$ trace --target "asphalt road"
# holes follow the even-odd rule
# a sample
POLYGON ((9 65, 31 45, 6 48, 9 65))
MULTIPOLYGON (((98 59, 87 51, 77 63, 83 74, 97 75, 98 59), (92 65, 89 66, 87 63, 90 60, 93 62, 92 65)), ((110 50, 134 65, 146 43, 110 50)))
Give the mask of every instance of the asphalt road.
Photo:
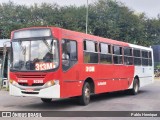
POLYGON ((81 106, 77 104, 77 100, 72 98, 68 99, 58 100, 53 100, 53 102, 48 104, 43 103, 40 99, 41 98, 29 97, 18 97, 10 96, 7 91, 0 91, 0 111, 160 111, 160 80, 155 80, 155 82, 154 83, 144 87, 140 88, 140 91, 138 95, 130 95, 125 92, 118 92, 95 95, 91 97, 91 101, 89 105, 85 106, 81 106))

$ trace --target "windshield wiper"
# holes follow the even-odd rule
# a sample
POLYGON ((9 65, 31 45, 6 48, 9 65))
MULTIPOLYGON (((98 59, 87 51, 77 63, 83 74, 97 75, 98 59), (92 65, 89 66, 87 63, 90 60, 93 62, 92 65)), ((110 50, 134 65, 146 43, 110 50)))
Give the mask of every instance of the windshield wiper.
POLYGON ((20 48, 24 56, 26 53, 26 46, 23 47, 22 44, 22 42, 18 41, 20 48))
POLYGON ((52 47, 53 39, 50 46, 46 40, 43 40, 43 42, 47 47, 50 53, 51 51, 52 53, 52 47))

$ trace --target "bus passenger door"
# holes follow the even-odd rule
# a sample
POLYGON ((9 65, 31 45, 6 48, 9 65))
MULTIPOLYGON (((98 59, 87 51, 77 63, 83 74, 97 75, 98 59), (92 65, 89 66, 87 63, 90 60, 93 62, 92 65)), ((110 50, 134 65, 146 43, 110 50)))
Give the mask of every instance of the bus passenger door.
POLYGON ((77 67, 78 58, 77 51, 77 42, 73 40, 65 39, 63 39, 62 42, 62 72, 63 70, 62 74, 63 88, 63 93, 64 97, 68 97, 75 96, 78 94, 78 86, 79 82, 78 79, 79 73, 77 67))

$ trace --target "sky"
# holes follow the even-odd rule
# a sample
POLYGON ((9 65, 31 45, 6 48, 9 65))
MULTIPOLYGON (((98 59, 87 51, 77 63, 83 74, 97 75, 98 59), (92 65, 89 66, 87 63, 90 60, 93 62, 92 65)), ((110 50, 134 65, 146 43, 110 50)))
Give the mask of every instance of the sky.
MULTIPOLYGON (((139 13, 145 12, 148 17, 153 18, 157 17, 157 16, 160 12, 160 0, 117 0, 115 1, 119 1, 123 3, 127 6, 132 10, 136 11, 137 13, 141 12, 139 13)), ((39 4, 44 2, 51 3, 56 3, 61 6, 68 5, 75 5, 79 6, 81 5, 85 5, 87 4, 87 0, 10 0, 11 1, 12 1, 17 4, 26 5, 34 5, 32 4, 37 3, 39 4)), ((8 2, 9 0, 0 0, 0 3, 8 2)), ((88 0, 89 3, 92 3, 93 2, 98 0, 88 0)))

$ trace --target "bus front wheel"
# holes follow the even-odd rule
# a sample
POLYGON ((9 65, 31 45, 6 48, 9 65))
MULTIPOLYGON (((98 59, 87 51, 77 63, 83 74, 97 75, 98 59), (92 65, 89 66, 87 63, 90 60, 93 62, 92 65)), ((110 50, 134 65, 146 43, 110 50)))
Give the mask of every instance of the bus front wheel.
POLYGON ((53 99, 47 98, 41 98, 42 102, 46 103, 50 103, 52 100, 53 99))
POLYGON ((83 105, 88 105, 90 101, 90 92, 91 94, 90 84, 87 82, 85 82, 82 89, 82 95, 80 97, 80 104, 83 105))

